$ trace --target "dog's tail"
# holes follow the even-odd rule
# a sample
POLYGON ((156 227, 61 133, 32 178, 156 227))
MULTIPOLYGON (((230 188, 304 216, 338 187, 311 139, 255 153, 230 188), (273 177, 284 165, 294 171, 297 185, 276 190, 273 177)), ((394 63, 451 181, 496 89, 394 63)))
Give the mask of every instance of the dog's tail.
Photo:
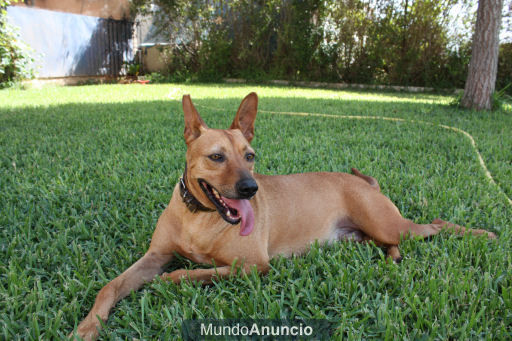
POLYGON ((370 186, 374 188, 378 191, 380 191, 380 186, 376 179, 370 176, 362 174, 360 171, 355 168, 351 168, 352 173, 357 176, 361 178, 367 182, 370 186))

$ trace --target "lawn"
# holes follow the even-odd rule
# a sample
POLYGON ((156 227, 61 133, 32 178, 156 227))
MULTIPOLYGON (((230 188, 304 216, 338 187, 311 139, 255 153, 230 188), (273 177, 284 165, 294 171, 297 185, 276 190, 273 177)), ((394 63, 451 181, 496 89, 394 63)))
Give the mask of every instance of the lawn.
MULTIPOLYGON (((501 111, 490 113, 465 111, 449 106, 452 97, 439 95, 349 91, 241 85, 109 85, 0 91, 0 279, 0 339, 62 339, 87 314, 99 289, 142 256, 148 246, 156 222, 184 168, 183 120, 180 102, 182 94, 189 92, 208 126, 227 128, 244 95, 255 90, 261 97, 253 145, 257 152, 256 171, 267 175, 321 170, 347 172, 352 166, 379 179, 382 191, 394 201, 405 217, 425 224, 437 217, 467 226, 485 228, 498 234, 498 242, 468 236, 461 238, 444 233, 427 241, 409 240, 401 244, 402 264, 387 264, 383 251, 375 246, 350 243, 314 247, 308 254, 290 259, 274 259, 268 276, 251 275, 221 281, 205 287, 193 282, 176 285, 158 280, 131 294, 114 308, 102 335, 103 339, 165 339, 179 336, 183 319, 216 318, 326 318, 336 323, 336 334, 352 339, 371 338, 511 339, 512 335, 512 206, 506 197, 512 197, 512 112, 510 105, 501 111), (461 133, 440 127, 439 124, 459 128, 472 135, 495 183, 490 182, 469 139, 461 133), (347 118, 346 115, 397 117, 405 121, 347 118), (337 117, 283 115, 267 111, 329 114, 337 117)), ((169 269, 199 266, 181 258, 170 265, 169 269)))

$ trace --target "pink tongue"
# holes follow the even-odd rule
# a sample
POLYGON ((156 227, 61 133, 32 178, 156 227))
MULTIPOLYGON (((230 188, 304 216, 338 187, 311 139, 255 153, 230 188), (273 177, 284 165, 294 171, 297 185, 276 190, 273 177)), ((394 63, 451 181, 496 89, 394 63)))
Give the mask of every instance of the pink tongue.
POLYGON ((232 208, 236 209, 239 213, 241 217, 240 235, 245 236, 249 235, 252 231, 254 227, 254 214, 253 209, 249 201, 245 199, 237 200, 239 199, 230 199, 222 197, 222 200, 232 208))

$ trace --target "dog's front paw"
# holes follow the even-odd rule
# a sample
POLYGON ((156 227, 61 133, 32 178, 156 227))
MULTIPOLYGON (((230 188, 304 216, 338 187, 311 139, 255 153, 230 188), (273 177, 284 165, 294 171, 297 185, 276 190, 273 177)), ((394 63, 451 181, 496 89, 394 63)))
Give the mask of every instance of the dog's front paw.
POLYGON ((90 319, 89 316, 83 320, 79 325, 76 331, 67 336, 72 340, 77 340, 92 341, 97 339, 99 334, 99 329, 102 327, 98 320, 90 319))
POLYGON ((165 273, 161 275, 161 279, 166 280, 171 280, 175 283, 179 283, 183 280, 187 278, 188 278, 188 272, 187 270, 179 269, 181 270, 176 270, 170 273, 165 273))

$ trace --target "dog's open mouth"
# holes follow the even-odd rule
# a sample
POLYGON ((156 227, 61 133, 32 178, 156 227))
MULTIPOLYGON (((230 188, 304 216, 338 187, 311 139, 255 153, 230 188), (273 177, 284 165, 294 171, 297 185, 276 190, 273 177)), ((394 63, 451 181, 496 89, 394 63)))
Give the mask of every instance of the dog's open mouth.
POLYGON ((210 200, 215 206, 217 210, 223 219, 227 222, 231 224, 237 224, 241 221, 241 217, 237 209, 229 206, 223 199, 219 192, 212 186, 205 181, 199 178, 199 181, 200 186, 210 200))
POLYGON ((213 203, 221 217, 227 222, 234 225, 240 223, 240 235, 245 236, 249 235, 252 231, 254 226, 254 212, 248 199, 231 199, 223 197, 216 189, 203 179, 197 179, 201 188, 207 196, 209 200, 213 203))

